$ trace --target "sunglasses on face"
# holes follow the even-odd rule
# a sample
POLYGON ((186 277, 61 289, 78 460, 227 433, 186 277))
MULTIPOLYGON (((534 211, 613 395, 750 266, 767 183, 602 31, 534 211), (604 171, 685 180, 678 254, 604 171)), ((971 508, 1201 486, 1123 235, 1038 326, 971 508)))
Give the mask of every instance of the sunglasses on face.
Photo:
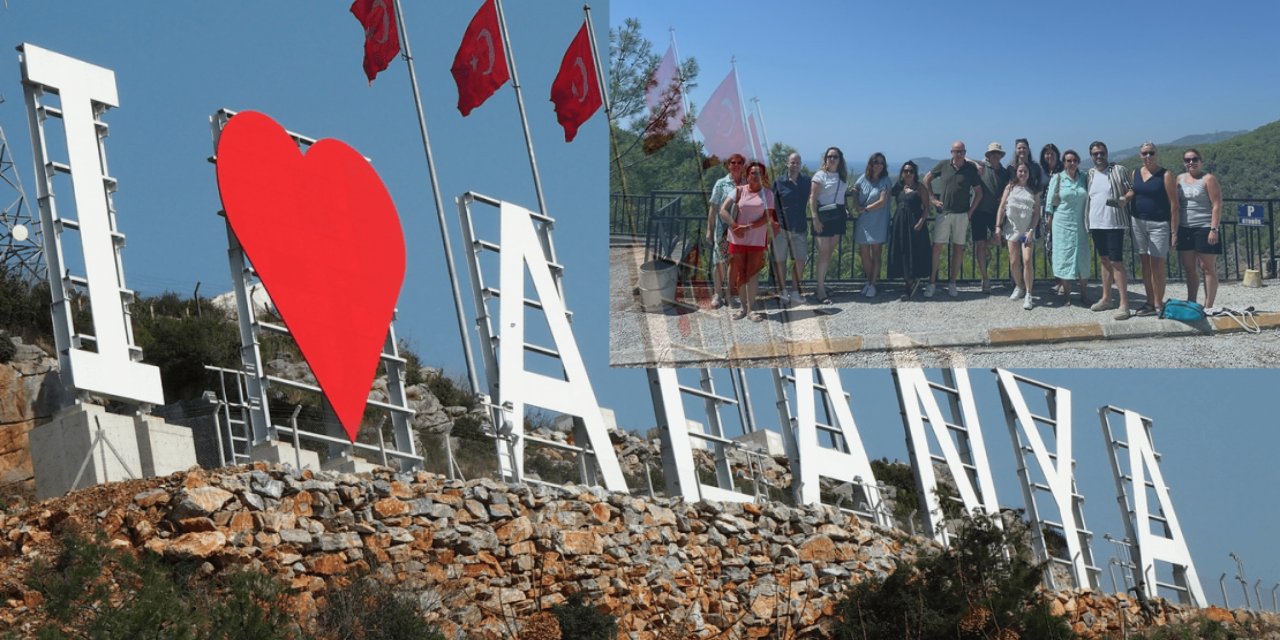
POLYGON ((1201 162, 1201 158, 1197 157, 1190 158, 1183 158, 1184 163, 1189 164, 1193 164, 1201 162))
POLYGON ((1103 157, 1107 155, 1107 152, 1103 151, 1098 151, 1091 154, 1094 157, 1103 157))
POLYGON ((829 155, 825 157, 828 160, 839 160, 841 156, 833 155, 829 155))
POLYGON ((916 170, 912 169, 903 169, 902 172, 904 174, 916 174, 916 170))
POLYGON ((1152 151, 1145 151, 1141 152, 1141 157, 1152 157, 1156 156, 1156 152, 1152 151))
POLYGON ((962 154, 966 153, 966 149, 954 149, 950 151, 952 152, 950 153, 957 154, 962 154))

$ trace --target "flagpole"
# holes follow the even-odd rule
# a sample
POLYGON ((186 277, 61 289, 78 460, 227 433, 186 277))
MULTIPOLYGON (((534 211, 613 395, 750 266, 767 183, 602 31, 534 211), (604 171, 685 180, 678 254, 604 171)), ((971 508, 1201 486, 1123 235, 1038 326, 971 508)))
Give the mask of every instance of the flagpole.
MULTIPOLYGON (((693 155, 694 162, 699 178, 699 189, 702 196, 704 209, 710 207, 710 193, 707 187, 706 170, 699 154, 696 136, 697 132, 695 127, 690 126, 691 151, 693 155)), ((688 100, 688 94, 683 74, 675 34, 674 27, 669 27, 669 33, 672 51, 675 57, 679 79, 681 86, 681 98, 684 109, 685 119, 681 126, 687 125, 691 112, 688 100)), ((699 232, 699 246, 704 234, 699 232)), ((712 270, 715 265, 711 265, 712 270)))
MULTIPOLYGON (((589 4, 584 3, 583 7, 592 54, 595 65, 597 80, 600 87, 603 105, 606 115, 611 144, 616 152, 620 150, 613 125, 612 106, 604 76, 603 69, 598 52, 591 12, 589 4)), ((624 217, 629 219, 626 203, 627 189, 620 154, 615 154, 614 159, 618 172, 623 197, 622 204, 624 217)), ((634 237, 634 221, 632 220, 630 226, 634 237)))
MULTIPOLYGON (((469 379, 473 395, 480 393, 482 388, 474 364, 474 359, 467 329, 460 289, 455 269, 449 234, 425 118, 400 0, 394 0, 396 18, 403 46, 403 57, 406 62, 418 120, 441 237, 464 354, 469 379)), ((451 468, 448 475, 452 475, 451 468)))
POLYGON ((767 132, 759 100, 756 96, 750 99, 756 108, 756 115, 759 121, 760 127, 760 136, 763 140, 764 148, 763 150, 766 157, 763 160, 767 167, 770 163, 770 157, 771 151, 768 140, 767 132))
MULTIPOLYGON (((500 24, 500 29, 513 89, 515 94, 531 167, 539 211, 542 215, 550 217, 545 201, 530 131, 515 63, 505 20, 505 16, 501 0, 494 0, 500 24)), ((546 234, 540 234, 544 252, 549 262, 558 262, 554 249, 546 234)), ((563 300, 565 295, 558 272, 554 280, 558 292, 563 300)), ((549 230, 552 223, 547 221, 545 228, 549 230)))

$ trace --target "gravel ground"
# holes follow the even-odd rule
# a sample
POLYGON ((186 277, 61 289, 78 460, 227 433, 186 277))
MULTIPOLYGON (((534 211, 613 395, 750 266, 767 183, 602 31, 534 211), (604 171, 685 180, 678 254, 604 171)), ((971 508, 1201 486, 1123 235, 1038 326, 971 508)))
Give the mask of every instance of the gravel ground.
MULTIPOLYGON (((774 295, 763 297, 764 322, 732 319, 733 309, 714 310, 686 290, 676 295, 689 303, 652 314, 642 310, 635 292, 642 249, 630 247, 611 248, 611 363, 616 366, 809 366, 865 367, 928 366, 1052 367, 1240 367, 1273 366, 1280 362, 1277 332, 1189 334, 1184 324, 1143 317, 1115 320, 1112 311, 1096 313, 1078 304, 1064 305, 1049 289, 1049 282, 1038 283, 1034 291, 1036 307, 1025 312, 1019 300, 1008 300, 1012 285, 998 282, 992 294, 983 294, 977 285, 961 285, 959 297, 949 298, 943 285, 932 299, 899 300, 904 286, 892 283, 881 287, 876 298, 868 299, 851 290, 833 289, 835 305, 819 305, 810 301, 783 311, 774 295), (1094 326, 1110 332, 1122 329, 1136 336, 1066 342, 1030 338, 1015 347, 989 346, 988 331, 1024 328, 1057 328, 1094 326), (885 350, 885 345, 912 346, 885 350)), ((1280 310, 1280 288, 1274 279, 1261 288, 1246 288, 1235 282, 1222 284, 1216 304, 1238 309, 1251 306, 1260 312, 1280 310)), ((1141 283, 1129 285, 1131 309, 1145 302, 1141 283)), ((1167 296, 1185 295, 1185 284, 1176 282, 1169 285, 1167 296)), ((1088 290, 1091 302, 1101 296, 1100 284, 1093 282, 1088 290)))

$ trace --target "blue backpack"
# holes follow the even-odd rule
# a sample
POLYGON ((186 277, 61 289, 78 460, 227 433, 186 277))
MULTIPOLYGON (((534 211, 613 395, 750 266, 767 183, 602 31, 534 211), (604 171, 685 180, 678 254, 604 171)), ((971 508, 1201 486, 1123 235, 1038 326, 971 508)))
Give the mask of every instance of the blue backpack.
POLYGON ((1204 307, 1200 304, 1196 302, 1172 299, 1165 302, 1161 316, 1163 318, 1176 320, 1188 323, 1192 323, 1203 321, 1206 317, 1204 307))

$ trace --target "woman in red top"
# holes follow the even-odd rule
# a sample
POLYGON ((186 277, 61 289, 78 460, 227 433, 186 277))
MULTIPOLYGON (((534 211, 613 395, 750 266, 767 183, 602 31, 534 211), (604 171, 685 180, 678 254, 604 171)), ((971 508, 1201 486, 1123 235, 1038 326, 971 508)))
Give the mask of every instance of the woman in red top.
POLYGON ((733 195, 725 199, 719 216, 729 229, 730 283, 738 287, 741 296, 742 306, 735 319, 750 317, 752 321, 760 322, 765 318, 762 313, 752 310, 758 290, 758 275, 764 264, 764 256, 769 229, 765 226, 772 221, 776 226, 776 206, 773 193, 764 185, 768 183, 767 169, 761 162, 752 162, 747 169, 747 184, 738 187, 733 195))

